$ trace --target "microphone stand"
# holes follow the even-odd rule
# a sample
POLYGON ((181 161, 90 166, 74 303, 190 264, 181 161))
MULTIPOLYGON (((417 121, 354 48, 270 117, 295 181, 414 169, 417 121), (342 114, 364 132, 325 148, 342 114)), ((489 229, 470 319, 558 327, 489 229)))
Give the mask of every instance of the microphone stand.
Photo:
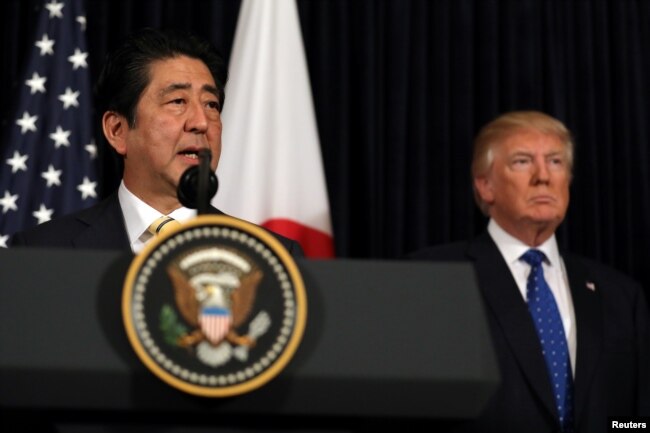
POLYGON ((210 176, 210 171, 211 151, 205 147, 198 152, 199 162, 199 172, 197 190, 197 211, 198 215, 201 215, 209 213, 208 209, 209 209, 208 205, 209 199, 208 188, 210 176))

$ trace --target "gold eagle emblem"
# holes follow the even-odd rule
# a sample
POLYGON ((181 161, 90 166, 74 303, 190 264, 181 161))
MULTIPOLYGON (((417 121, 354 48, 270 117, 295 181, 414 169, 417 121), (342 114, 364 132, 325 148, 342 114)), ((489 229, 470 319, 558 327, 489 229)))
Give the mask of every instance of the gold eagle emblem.
POLYGON ((167 274, 172 284, 176 306, 182 318, 193 329, 177 339, 178 346, 189 348, 203 344, 203 353, 220 353, 220 355, 205 355, 209 358, 218 357, 221 364, 224 357, 230 359, 229 350, 214 351, 225 343, 229 343, 228 347, 237 346, 252 348, 255 344, 257 338, 265 332, 271 322, 268 314, 262 312, 252 321, 248 334, 240 335, 238 329, 248 322, 253 310, 257 289, 263 277, 262 271, 244 255, 228 248, 211 246, 192 250, 172 261, 167 267, 167 274))

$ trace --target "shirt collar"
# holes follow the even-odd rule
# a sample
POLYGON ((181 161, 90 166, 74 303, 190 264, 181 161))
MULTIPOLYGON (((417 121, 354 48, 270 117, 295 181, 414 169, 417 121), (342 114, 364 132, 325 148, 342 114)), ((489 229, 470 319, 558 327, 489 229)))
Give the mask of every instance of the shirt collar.
MULTIPOLYGON (((126 228, 130 243, 133 244, 147 229, 152 222, 163 214, 153 208, 129 191, 122 180, 118 190, 118 197, 125 221, 126 228)), ((186 221, 196 216, 196 210, 183 207, 179 207, 168 215, 179 221, 186 221)))
MULTIPOLYGON (((532 247, 524 243, 507 232, 491 218, 488 224, 488 231, 508 265, 514 263, 520 260, 521 256, 532 247)), ((550 236, 544 243, 534 248, 541 251, 545 254, 550 266, 558 266, 560 263, 560 255, 555 235, 550 236)))

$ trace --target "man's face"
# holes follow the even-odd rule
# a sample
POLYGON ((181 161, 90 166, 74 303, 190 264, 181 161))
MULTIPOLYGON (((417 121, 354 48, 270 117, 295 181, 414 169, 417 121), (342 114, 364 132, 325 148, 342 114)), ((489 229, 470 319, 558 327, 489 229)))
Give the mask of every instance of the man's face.
POLYGON ((180 177, 185 170, 198 163, 197 153, 200 149, 208 148, 212 151, 211 169, 215 171, 220 157, 222 127, 216 86, 210 71, 202 61, 183 56, 152 62, 149 68, 149 85, 144 89, 136 108, 134 129, 129 129, 124 118, 118 141, 112 144, 124 157, 124 181, 129 190, 147 201, 152 197, 176 197, 176 190, 180 177))
POLYGON ((569 186, 571 178, 570 169, 564 144, 556 136, 544 134, 535 130, 521 130, 513 134, 504 141, 493 148, 493 164, 486 175, 475 179, 475 184, 482 199, 490 205, 490 217, 508 232, 515 235, 530 227, 550 229, 554 231, 564 218, 569 202, 569 186))

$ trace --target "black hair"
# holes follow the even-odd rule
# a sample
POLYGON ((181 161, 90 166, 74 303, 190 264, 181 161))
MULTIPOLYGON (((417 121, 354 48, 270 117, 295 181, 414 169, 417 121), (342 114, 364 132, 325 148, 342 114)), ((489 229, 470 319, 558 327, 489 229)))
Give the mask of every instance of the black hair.
POLYGON ((227 79, 227 70, 223 58, 217 49, 207 41, 190 32, 173 29, 164 29, 145 28, 130 35, 121 46, 107 56, 95 89, 100 114, 111 110, 126 117, 130 128, 135 127, 135 114, 137 103, 150 81, 149 70, 151 62, 182 56, 198 59, 204 63, 211 73, 216 85, 221 109, 225 99, 224 89, 227 79))

